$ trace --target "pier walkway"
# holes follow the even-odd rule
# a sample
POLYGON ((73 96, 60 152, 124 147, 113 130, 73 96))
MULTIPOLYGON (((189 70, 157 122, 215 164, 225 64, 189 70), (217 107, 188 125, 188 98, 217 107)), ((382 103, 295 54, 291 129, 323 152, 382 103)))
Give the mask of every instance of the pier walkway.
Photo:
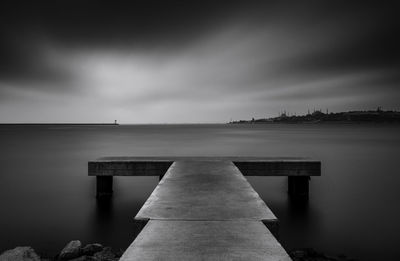
MULTIPOLYGON (((307 176, 320 174, 320 164, 315 162, 295 160, 285 160, 294 164, 282 164, 283 160, 271 160, 269 165, 264 163, 269 160, 237 158, 236 164, 232 159, 224 158, 184 158, 164 159, 154 158, 145 160, 136 158, 107 158, 94 162, 89 162, 89 175, 106 178, 115 175, 132 175, 133 168, 138 173, 156 175, 168 169, 162 177, 158 185, 137 214, 135 220, 143 225, 143 229, 120 259, 122 261, 149 260, 272 260, 292 260, 274 236, 277 229, 277 218, 250 185, 237 166, 242 164, 242 168, 246 171, 260 174, 262 170, 281 175, 284 169, 293 175, 307 176)), ((104 185, 104 179, 100 184, 104 190, 110 189, 108 185, 104 185)))

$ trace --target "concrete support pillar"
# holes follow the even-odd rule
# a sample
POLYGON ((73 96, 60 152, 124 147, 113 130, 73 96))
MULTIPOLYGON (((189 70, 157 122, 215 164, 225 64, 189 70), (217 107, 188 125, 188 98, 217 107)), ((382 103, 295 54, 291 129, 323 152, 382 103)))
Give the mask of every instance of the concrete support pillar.
POLYGON ((111 196, 113 192, 113 176, 98 176, 96 177, 97 181, 97 191, 96 196, 99 197, 107 196, 111 196))
POLYGON ((310 177, 308 176, 288 176, 288 192, 290 196, 297 197, 308 197, 309 193, 309 183, 310 177))

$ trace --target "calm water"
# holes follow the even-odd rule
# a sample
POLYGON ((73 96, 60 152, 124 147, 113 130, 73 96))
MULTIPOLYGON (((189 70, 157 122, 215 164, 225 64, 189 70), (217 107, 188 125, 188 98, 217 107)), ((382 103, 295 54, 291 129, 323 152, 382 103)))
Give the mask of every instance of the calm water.
POLYGON ((280 220, 280 241, 288 249, 296 247, 312 247, 330 254, 343 254, 363 260, 394 260, 399 257, 400 211, 399 197, 400 178, 398 165, 400 161, 400 125, 187 125, 129 125, 125 126, 77 127, 49 126, 0 126, 0 251, 20 245, 32 245, 38 252, 57 253, 70 239, 80 239, 83 243, 98 242, 118 248, 125 249, 135 237, 137 230, 133 223, 133 218, 157 184, 159 177, 116 177, 114 185, 115 195, 110 202, 98 202, 95 197, 95 178, 87 176, 87 161, 102 156, 119 156, 123 155, 144 156, 309 156, 322 161, 323 176, 311 179, 309 203, 295 206, 288 198, 286 191, 287 181, 285 177, 248 177, 250 182, 280 220))

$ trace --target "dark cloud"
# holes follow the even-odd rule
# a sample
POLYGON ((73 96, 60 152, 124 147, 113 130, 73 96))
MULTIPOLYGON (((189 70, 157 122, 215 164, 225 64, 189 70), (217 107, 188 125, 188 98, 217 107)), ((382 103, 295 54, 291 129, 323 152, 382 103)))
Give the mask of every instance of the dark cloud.
POLYGON ((393 75, 400 69, 399 10, 395 2, 384 1, 166 1, 109 1, 1 1, 0 6, 0 94, 2 103, 8 99, 19 100, 22 105, 28 98, 31 105, 42 97, 62 99, 78 96, 75 104, 86 104, 91 99, 92 105, 103 103, 111 104, 116 111, 118 106, 135 110, 132 105, 148 107, 169 103, 179 109, 179 103, 204 104, 205 108, 217 107, 218 100, 225 101, 229 105, 219 105, 221 111, 212 116, 224 117, 223 106, 236 106, 236 114, 241 108, 251 115, 250 110, 269 110, 278 104, 291 104, 294 110, 299 109, 307 99, 321 102, 330 99, 350 98, 359 103, 370 99, 381 90, 388 95, 379 97, 379 105, 384 105, 386 97, 392 97, 388 103, 393 104, 393 97, 400 98, 399 79, 393 75), (241 106, 240 99, 247 100, 241 106))
POLYGON ((9 78, 21 80, 58 80, 64 77, 63 72, 52 69, 41 56, 47 45, 55 45, 71 49, 84 49, 103 48, 131 50, 136 49, 151 51, 178 49, 187 44, 194 41, 211 29, 216 28, 227 19, 238 9, 241 3, 232 2, 228 4, 208 2, 170 1, 131 1, 127 2, 71 1, 4 1, 0 5, 0 78, 9 78))
POLYGON ((22 4, 13 2, 9 5, 2 5, 2 11, 3 30, 13 33, 16 29, 20 31, 27 30, 45 34, 65 44, 78 45, 84 44, 95 45, 122 44, 120 45, 162 44, 171 41, 176 44, 183 40, 195 37, 204 30, 207 30, 228 18, 233 11, 237 9, 240 4, 233 1, 228 4, 216 3, 209 1, 190 2, 186 1, 114 1, 110 2, 92 1, 30 1, 22 4))
POLYGON ((307 35, 310 31, 317 30, 320 35, 337 34, 339 38, 326 46, 328 50, 309 54, 297 61, 291 61, 290 65, 311 70, 328 70, 361 66, 398 65, 399 61, 398 41, 399 20, 397 16, 399 9, 389 2, 369 1, 358 2, 342 1, 323 2, 319 1, 292 2, 268 1, 133 1, 126 2, 71 1, 7 1, 1 3, 0 12, 0 53, 1 57, 0 66, 2 75, 12 74, 19 71, 27 76, 58 74, 38 67, 35 44, 47 41, 73 48, 94 48, 98 46, 104 47, 168 51, 178 50, 184 46, 195 42, 211 31, 216 30, 235 20, 252 23, 252 27, 272 27, 295 34, 288 41, 299 41, 299 45, 308 44, 310 49, 315 49, 313 35, 308 39, 298 37, 302 34, 307 35))

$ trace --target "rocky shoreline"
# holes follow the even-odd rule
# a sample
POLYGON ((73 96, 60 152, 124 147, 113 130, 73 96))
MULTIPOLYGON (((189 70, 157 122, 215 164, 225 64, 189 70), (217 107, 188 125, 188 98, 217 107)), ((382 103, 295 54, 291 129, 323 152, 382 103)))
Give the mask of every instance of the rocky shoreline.
POLYGON ((73 240, 68 243, 61 251, 60 253, 53 257, 39 256, 32 247, 27 246, 19 247, 12 249, 4 251, 0 256, 0 261, 118 261, 122 255, 123 251, 113 251, 110 247, 106 247, 98 243, 86 244, 84 247, 79 240, 73 240))
MULTIPOLYGON (((113 251, 110 247, 106 247, 98 243, 86 244, 84 247, 79 240, 73 240, 68 243, 61 251, 60 253, 53 257, 39 256, 32 247, 27 246, 21 247, 17 247, 13 249, 7 250, 0 254, 0 261, 118 261, 122 255, 124 251, 113 251)), ((331 256, 318 252, 311 248, 307 248, 303 249, 297 249, 288 252, 293 261, 357 261, 343 255, 335 256, 331 256)))

